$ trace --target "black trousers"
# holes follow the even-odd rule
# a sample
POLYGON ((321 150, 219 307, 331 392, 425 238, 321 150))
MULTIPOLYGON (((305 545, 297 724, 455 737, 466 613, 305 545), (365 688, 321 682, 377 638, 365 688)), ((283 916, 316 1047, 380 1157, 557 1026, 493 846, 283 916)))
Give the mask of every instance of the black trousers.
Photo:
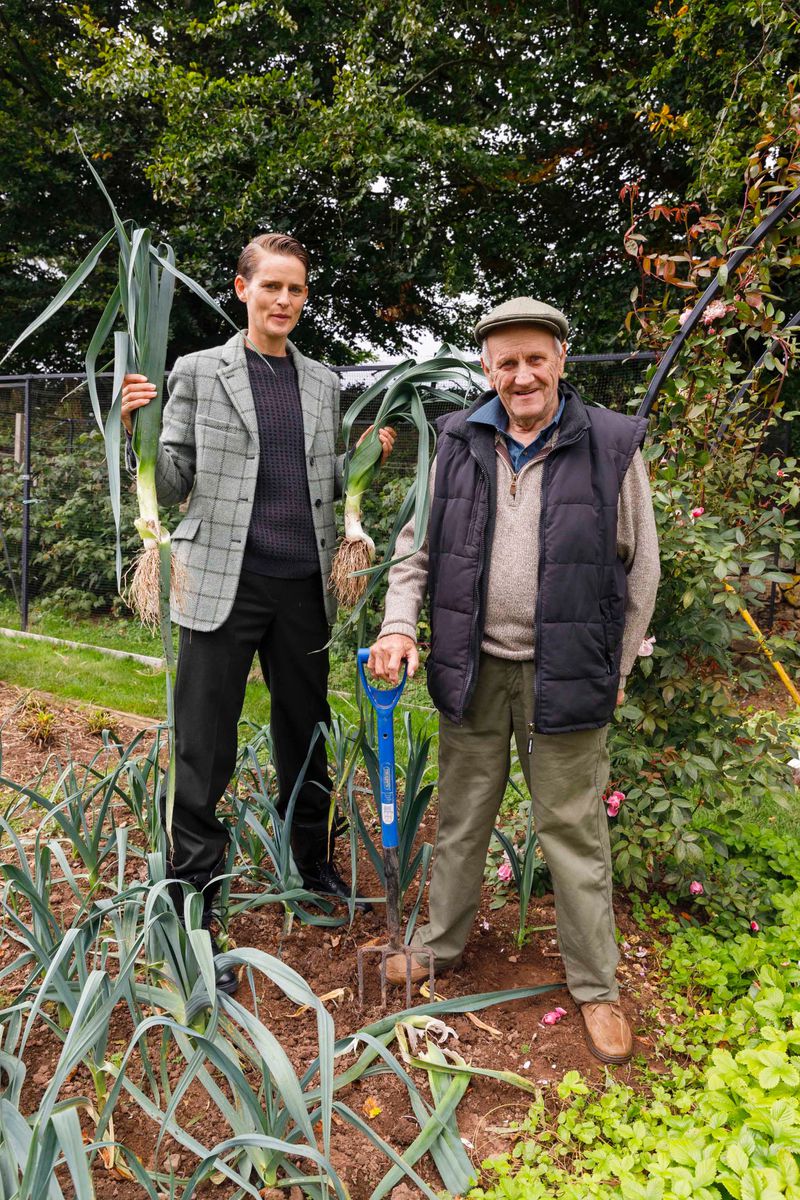
MULTIPOLYGON (((320 576, 295 581, 242 572, 232 611, 222 626, 209 633, 181 628, 175 690, 176 749, 176 782, 170 863, 173 876, 203 885, 217 870, 228 846, 228 832, 216 815, 216 807, 233 773, 237 752, 237 727, 244 700, 247 679, 256 652, 271 696, 270 727, 278 786, 278 810, 283 815, 308 753, 316 724, 331 722, 327 694, 329 659, 324 646, 329 636, 320 576)), ((327 772, 325 740, 318 736, 296 803, 292 828, 296 859, 310 862, 326 855, 331 782, 327 772)))

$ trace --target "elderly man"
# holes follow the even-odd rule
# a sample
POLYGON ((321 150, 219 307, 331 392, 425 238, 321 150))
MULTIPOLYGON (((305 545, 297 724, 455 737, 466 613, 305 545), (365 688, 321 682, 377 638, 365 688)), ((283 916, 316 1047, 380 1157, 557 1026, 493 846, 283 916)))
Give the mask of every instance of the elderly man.
MULTIPOLYGON (((477 910, 487 850, 507 782, 512 735, 532 798, 536 830, 553 879, 559 940, 569 991, 580 1008, 589 1049, 604 1062, 626 1062, 632 1054, 632 1033, 618 1001, 610 852, 603 793, 608 780, 607 729, 651 617, 659 574, 658 547, 646 469, 640 451, 646 423, 638 418, 584 405, 576 389, 562 380, 568 325, 562 312, 529 298, 516 298, 490 311, 475 328, 490 389, 468 411, 443 418, 430 484, 432 501, 427 541, 417 554, 391 569, 384 624, 369 657, 374 675, 395 682, 404 659, 411 675, 417 669, 416 623, 426 590, 430 597, 432 640, 427 667, 429 691, 440 713, 439 822, 430 891, 429 922, 416 933, 415 944, 432 949, 438 971, 459 963, 477 910)), ((397 983, 405 978, 405 961, 400 956, 389 960, 387 976, 397 983)), ((406 526, 397 545, 398 556, 410 547, 413 531, 406 526)), ((427 967, 421 958, 413 964, 414 979, 423 977, 427 967)))
MULTIPOLYGON (((247 309, 247 334, 236 333, 226 344, 178 359, 171 373, 156 470, 158 497, 163 504, 176 504, 191 496, 185 516, 172 534, 173 554, 185 577, 172 611, 180 632, 176 685, 176 785, 170 870, 178 882, 193 884, 204 895, 204 921, 208 922, 229 838, 215 811, 236 764, 238 723, 252 661, 257 653, 271 697, 270 723, 280 811, 283 815, 305 764, 305 774, 296 802, 292 831, 293 854, 307 888, 348 898, 351 890, 335 869, 328 832, 331 795, 324 740, 317 739, 308 758, 317 723, 329 724, 327 642, 337 606, 327 587, 336 536, 333 501, 341 492, 343 460, 334 453, 339 429, 339 380, 327 367, 301 354, 287 338, 300 318, 307 296, 308 253, 297 240, 282 234, 264 234, 244 247, 237 265, 234 290, 247 309)), ((121 419, 130 433, 133 411, 153 398, 156 389, 140 374, 124 378, 121 419)), ((394 430, 380 430, 384 458, 392 449, 394 430)), ((234 991, 237 978, 228 971, 217 985, 234 991)))

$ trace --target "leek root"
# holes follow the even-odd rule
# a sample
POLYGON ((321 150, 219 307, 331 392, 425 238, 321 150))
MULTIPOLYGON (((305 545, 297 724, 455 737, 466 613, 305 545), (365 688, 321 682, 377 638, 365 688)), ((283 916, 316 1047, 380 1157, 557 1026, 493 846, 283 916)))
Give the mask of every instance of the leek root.
MULTIPOLYGON (((162 527, 157 531, 149 532, 143 539, 143 545, 126 576, 122 597, 144 625, 154 632, 158 632, 162 616, 160 603, 161 585, 161 545, 169 546, 170 540, 169 533, 162 527)), ((170 598, 176 608, 181 610, 186 578, 185 569, 171 556, 170 569, 170 598)))
POLYGON ((343 435, 347 447, 356 421, 368 406, 380 401, 370 429, 358 442, 346 461, 344 518, 345 534, 332 563, 330 586, 341 606, 352 609, 340 631, 352 625, 383 574, 390 567, 397 535, 408 520, 414 521, 414 543, 410 553, 418 551, 426 535, 429 503, 428 482, 430 456, 435 442, 435 430, 426 413, 425 401, 434 401, 439 408, 444 400, 457 408, 465 405, 472 391, 483 386, 483 377, 455 348, 445 344, 431 360, 419 363, 409 359, 394 366, 368 389, 351 405, 343 420, 343 435), (398 511, 387 542, 381 551, 382 561, 376 563, 375 542, 363 531, 361 509, 363 496, 378 472, 382 455, 379 431, 384 425, 396 425, 400 422, 410 425, 418 435, 415 479, 398 511))
POLYGON ((367 569, 372 565, 375 555, 374 541, 364 534, 359 537, 345 537, 341 540, 332 564, 330 586, 342 607, 353 607, 365 594, 368 583, 368 576, 353 574, 367 569))

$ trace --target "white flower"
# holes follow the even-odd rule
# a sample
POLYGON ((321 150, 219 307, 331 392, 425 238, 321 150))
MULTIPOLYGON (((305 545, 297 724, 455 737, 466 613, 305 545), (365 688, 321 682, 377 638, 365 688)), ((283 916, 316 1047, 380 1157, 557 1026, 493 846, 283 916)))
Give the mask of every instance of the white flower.
POLYGON ((795 770, 800 770, 800 747, 798 747, 796 751, 796 758, 790 759, 788 763, 789 767, 795 770))
POLYGON ((656 641, 655 635, 650 637, 646 637, 642 642, 638 650, 638 656, 645 657, 650 657, 653 653, 653 648, 656 641))

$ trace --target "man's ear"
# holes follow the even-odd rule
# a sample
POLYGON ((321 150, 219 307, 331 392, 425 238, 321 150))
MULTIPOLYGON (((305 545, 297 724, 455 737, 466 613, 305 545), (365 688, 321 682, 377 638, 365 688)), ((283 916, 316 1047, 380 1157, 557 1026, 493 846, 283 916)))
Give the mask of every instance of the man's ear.
POLYGON ((237 297, 242 303, 246 303, 246 296, 247 282, 241 275, 236 275, 234 282, 234 287, 237 297))
POLYGON ((484 374, 488 381, 491 383, 491 371, 490 367, 484 359, 482 355, 480 358, 480 364, 484 374))

